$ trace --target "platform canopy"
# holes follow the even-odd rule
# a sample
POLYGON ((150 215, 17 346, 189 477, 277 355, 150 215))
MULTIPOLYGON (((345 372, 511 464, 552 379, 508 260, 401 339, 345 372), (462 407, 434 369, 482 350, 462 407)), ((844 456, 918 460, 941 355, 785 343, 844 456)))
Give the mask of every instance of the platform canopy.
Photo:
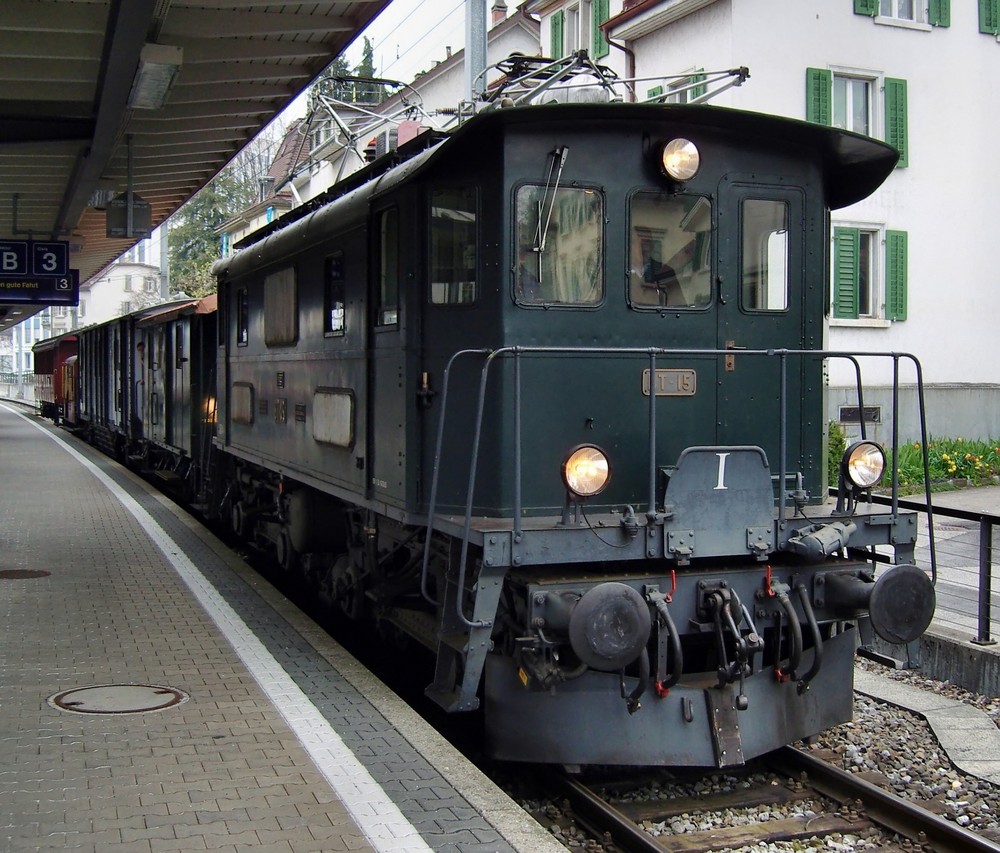
MULTIPOLYGON (((317 0, 289 3, 260 0, 0 0, 0 247, 10 266, 20 265, 22 246, 27 265, 52 261, 47 249, 66 241, 69 267, 78 271, 79 283, 88 281, 139 240, 137 236, 108 236, 108 214, 121 217, 128 187, 130 146, 134 193, 141 201, 133 204, 132 235, 146 216, 154 229, 218 173, 241 148, 315 78, 389 4, 389 0, 317 0)), ((0 331, 45 307, 7 303, 0 288, 0 331)))

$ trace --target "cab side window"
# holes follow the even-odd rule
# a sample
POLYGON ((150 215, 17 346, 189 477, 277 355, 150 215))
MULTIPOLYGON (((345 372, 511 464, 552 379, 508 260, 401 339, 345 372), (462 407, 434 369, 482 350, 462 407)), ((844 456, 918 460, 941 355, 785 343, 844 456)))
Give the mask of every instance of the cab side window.
POLYGON ((344 271, 344 260, 342 252, 337 252, 326 259, 325 266, 324 325, 324 336, 341 336, 345 334, 345 314, 344 271))
POLYGON ((440 188, 431 192, 430 202, 430 303, 438 305, 470 304, 476 301, 477 247, 478 188, 473 187, 440 188))
POLYGON ((249 326, 249 319, 248 296, 246 287, 237 289, 235 296, 236 300, 236 338, 238 346, 247 346, 249 338, 248 332, 249 326))
POLYGON ((396 208, 390 208, 379 212, 377 221, 379 248, 377 315, 377 326, 395 325, 398 321, 399 271, 399 235, 398 212, 396 208))
POLYGON ((294 267, 287 267, 266 276, 264 282, 264 335, 265 343, 268 347, 294 345, 298 339, 298 307, 296 274, 294 267))

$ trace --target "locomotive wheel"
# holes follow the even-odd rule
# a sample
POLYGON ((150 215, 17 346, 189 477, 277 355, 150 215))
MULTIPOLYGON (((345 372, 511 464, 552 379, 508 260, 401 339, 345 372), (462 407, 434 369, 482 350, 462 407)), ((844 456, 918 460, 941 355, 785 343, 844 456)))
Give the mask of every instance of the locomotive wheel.
POLYGON ((249 532, 249 526, 246 514, 246 507, 243 501, 238 501, 232 505, 231 514, 231 526, 234 534, 241 539, 247 539, 249 532))
POLYGON ((339 555, 330 572, 331 577, 332 597, 336 607, 349 619, 353 621, 359 620, 362 616, 364 611, 364 592, 357 568, 351 561, 347 553, 339 555))

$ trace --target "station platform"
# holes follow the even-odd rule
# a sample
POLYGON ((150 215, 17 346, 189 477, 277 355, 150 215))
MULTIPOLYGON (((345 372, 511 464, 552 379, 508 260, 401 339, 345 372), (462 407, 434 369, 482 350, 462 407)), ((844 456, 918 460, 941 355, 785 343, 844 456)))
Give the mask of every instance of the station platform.
POLYGON ((0 403, 0 815, 0 850, 251 851, 543 851, 565 849, 301 612, 201 527, 138 478, 83 443, 12 405, 0 403))

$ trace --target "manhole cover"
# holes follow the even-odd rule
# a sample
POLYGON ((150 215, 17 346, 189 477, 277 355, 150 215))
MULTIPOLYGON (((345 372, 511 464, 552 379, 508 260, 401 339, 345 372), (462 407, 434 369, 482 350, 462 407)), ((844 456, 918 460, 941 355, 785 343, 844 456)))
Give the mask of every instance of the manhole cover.
POLYGON ((15 579, 30 579, 50 576, 50 572, 43 570, 15 569, 7 569, 5 570, 0 570, 0 580, 15 579))
POLYGON ((79 713, 98 714, 124 714, 160 711, 177 705, 187 700, 188 696, 181 691, 174 688, 153 685, 133 684, 113 684, 72 689, 57 694, 49 698, 48 703, 57 709, 79 713))

